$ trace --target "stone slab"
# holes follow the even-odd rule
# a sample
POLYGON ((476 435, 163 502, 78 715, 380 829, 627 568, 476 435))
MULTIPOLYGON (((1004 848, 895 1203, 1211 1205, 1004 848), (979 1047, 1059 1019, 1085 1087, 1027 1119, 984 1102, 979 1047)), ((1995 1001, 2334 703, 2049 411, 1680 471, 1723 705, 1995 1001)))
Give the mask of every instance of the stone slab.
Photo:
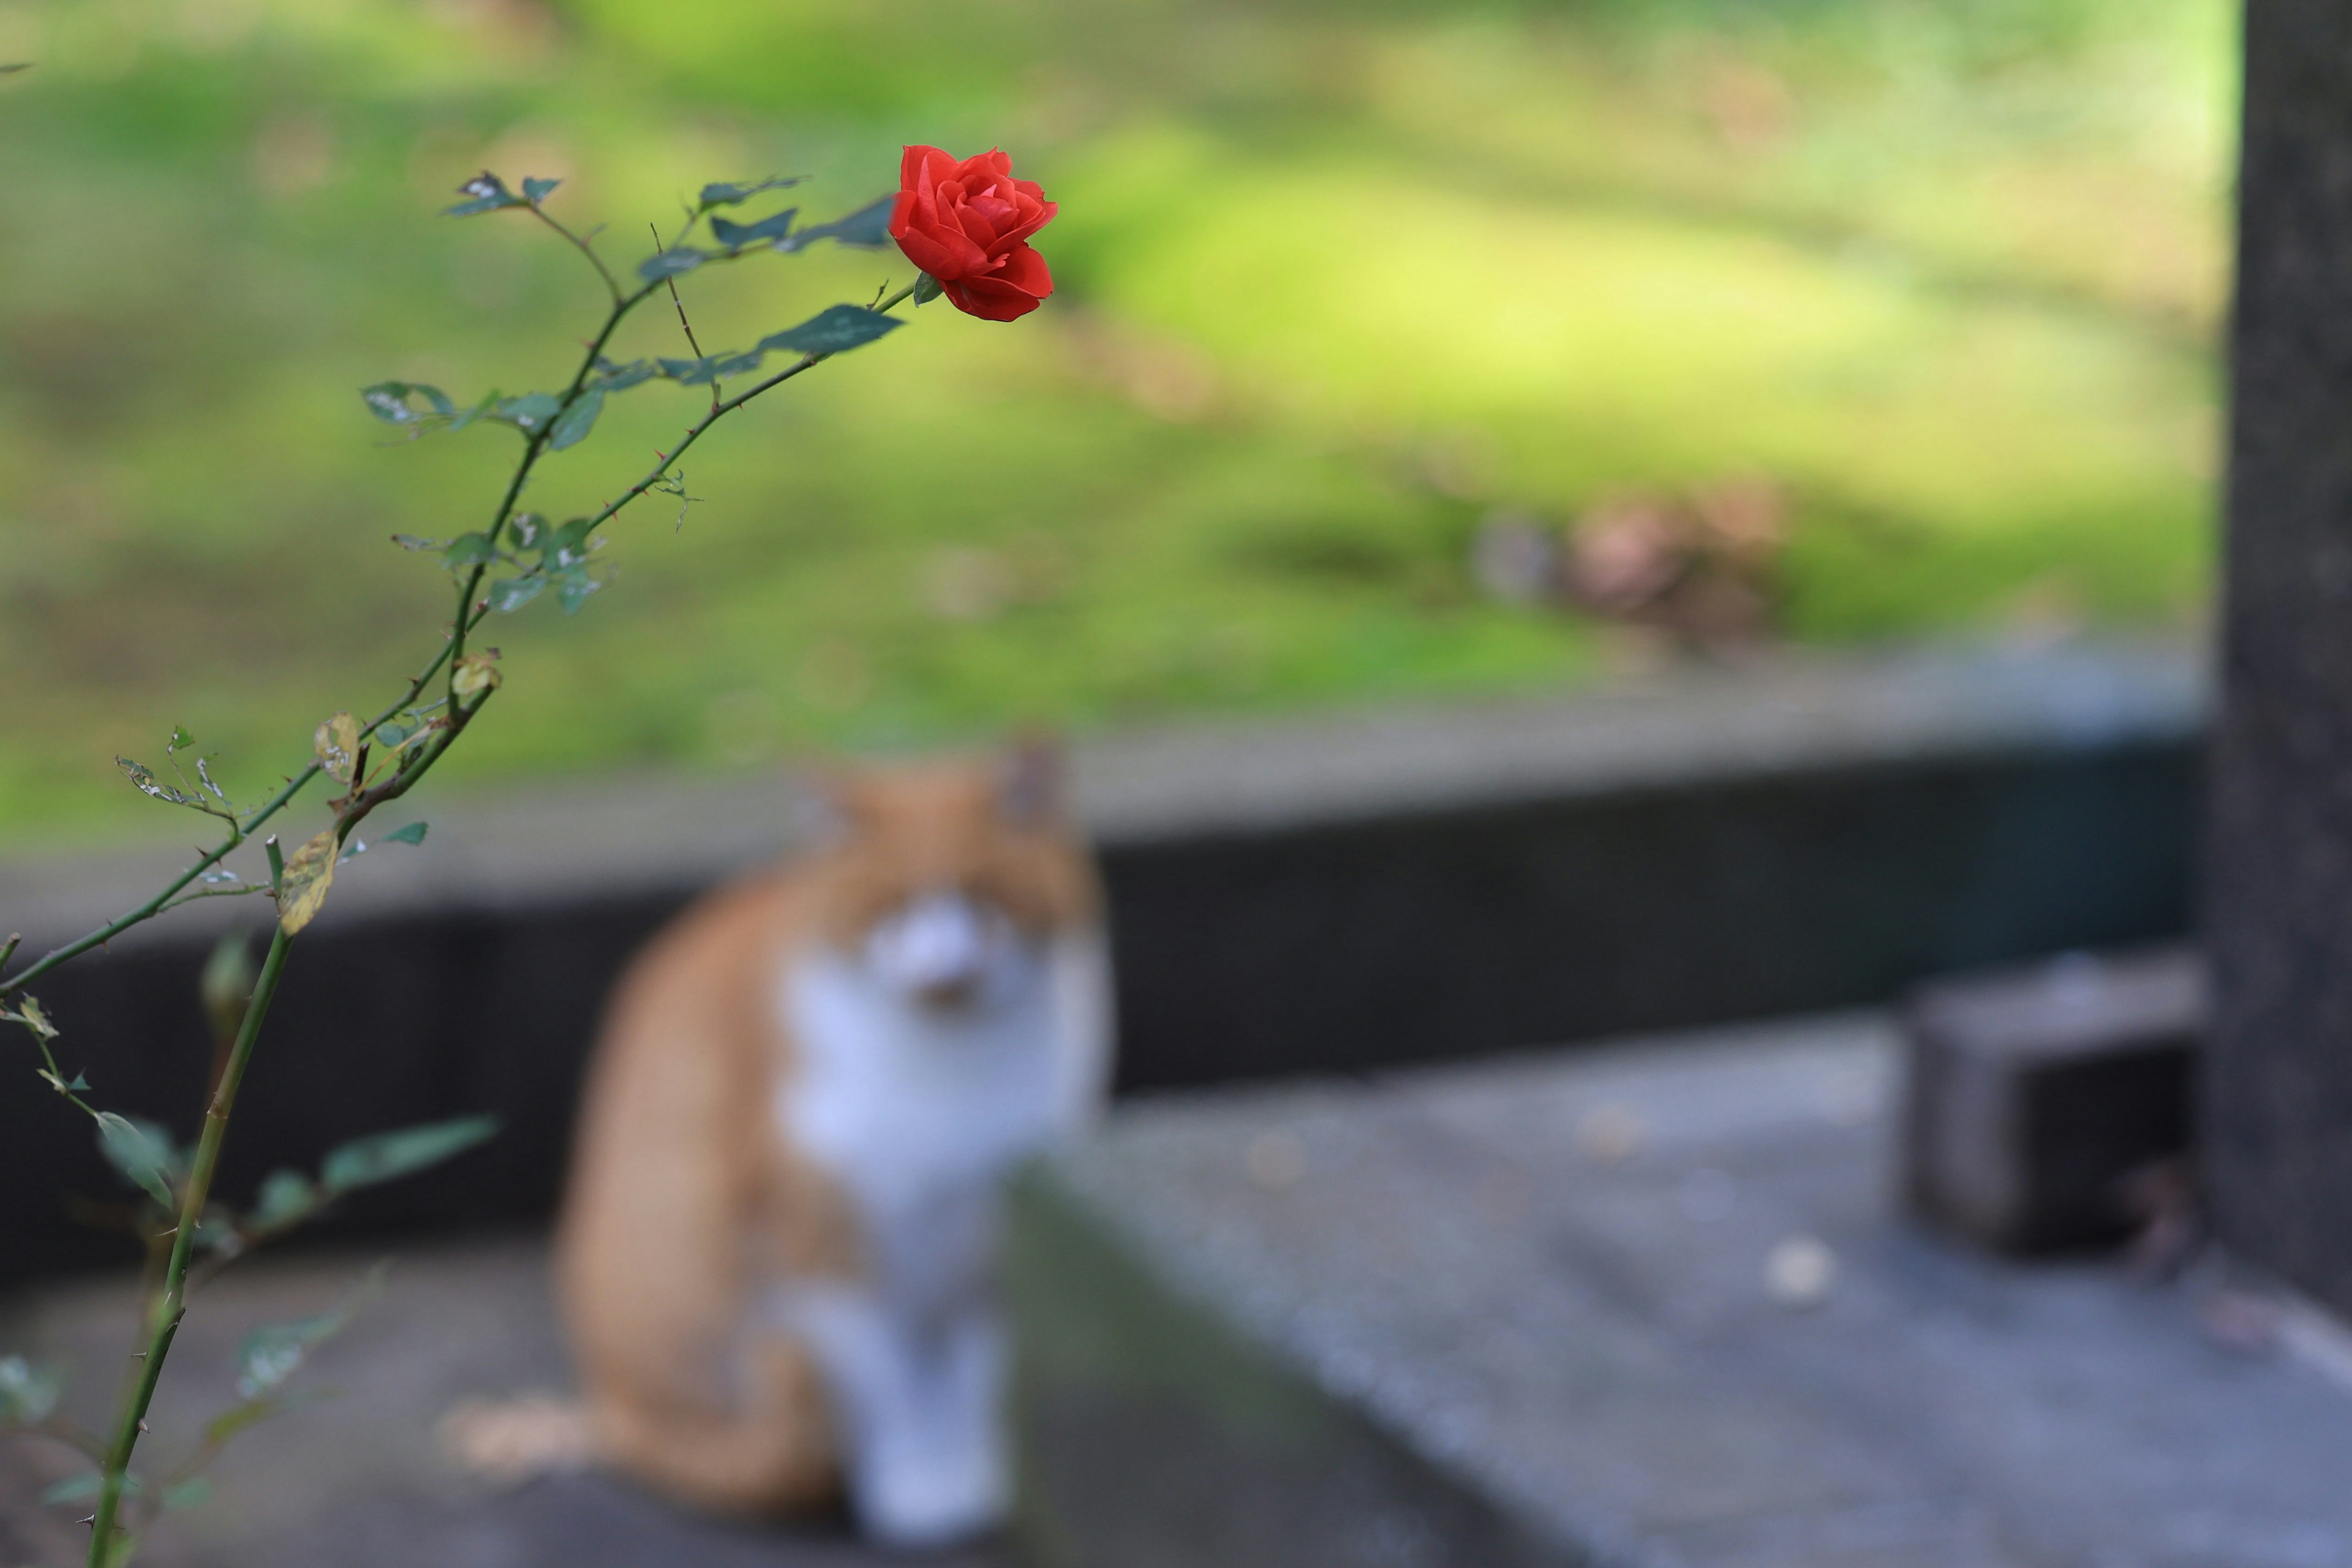
MULTIPOLYGON (((567 1391, 569 1369, 554 1327, 543 1243, 529 1238, 408 1250, 394 1257, 383 1292, 289 1385, 320 1397, 241 1436, 217 1467, 213 1500, 167 1517, 138 1560, 152 1568, 874 1568, 906 1559, 864 1548, 838 1521, 785 1530, 735 1526, 686 1515, 622 1482, 593 1474, 543 1479, 511 1491, 495 1489, 460 1470, 434 1441, 435 1424, 458 1400, 567 1391)), ((179 1338, 158 1399, 153 1452, 180 1452, 199 1423, 231 1399, 236 1346, 252 1329, 333 1308, 367 1273, 378 1254, 336 1252, 252 1260, 200 1296, 179 1338)), ((72 1405, 91 1425, 100 1420, 135 1325, 131 1278, 102 1278, 18 1296, 0 1308, 0 1349, 62 1356, 75 1368, 72 1405)), ((0 1560, 57 1568, 79 1561, 88 1535, 71 1525, 79 1510, 38 1508, 37 1487, 75 1468, 55 1446, 0 1435, 0 1545, 31 1549, 0 1560)), ((980 1548, 922 1559, 933 1568, 1004 1568, 999 1552, 980 1548)))
POLYGON ((2352 1392, 2304 1360, 2236 1348, 2206 1328, 2200 1287, 2148 1285, 2107 1264, 2013 1267, 1940 1241, 1899 1220, 1892 1131, 1898 1047, 1889 1019, 1866 1015, 1341 1085, 1171 1097, 1123 1110, 1108 1134, 1023 1187, 1013 1242, 1013 1297, 1022 1318, 1025 1540, 1046 1568, 1537 1563, 1682 1568, 2327 1568, 2352 1563, 2352 1392), (1271 1493, 1186 1486, 1192 1474, 1245 1476, 1270 1463, 1286 1480, 1271 1493))

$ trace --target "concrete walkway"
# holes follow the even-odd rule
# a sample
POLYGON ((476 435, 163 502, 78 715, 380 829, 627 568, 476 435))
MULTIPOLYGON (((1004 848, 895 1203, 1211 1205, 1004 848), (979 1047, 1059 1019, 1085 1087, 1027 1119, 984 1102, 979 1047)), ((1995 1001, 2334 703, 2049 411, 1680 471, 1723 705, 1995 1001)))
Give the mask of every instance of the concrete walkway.
MULTIPOLYGON (((569 1373, 554 1331, 543 1247, 534 1239, 405 1250, 395 1258, 383 1291, 291 1383, 318 1400, 242 1436, 219 1465, 212 1500, 167 1517, 140 1558, 141 1568, 856 1568, 893 1559, 864 1550, 837 1521, 786 1531, 732 1528, 685 1516, 624 1484, 595 1475, 544 1479, 502 1492, 464 1473, 436 1444, 434 1426, 460 1399, 567 1389, 569 1373)), ((233 1396, 236 1347, 255 1328, 331 1309, 368 1271, 379 1254, 335 1254, 258 1260, 225 1277, 197 1302, 171 1360, 151 1440, 166 1456, 185 1452, 188 1435, 233 1396)), ((34 1349, 74 1363, 76 1410, 98 1421, 133 1330, 125 1279, 51 1288, 0 1314, 0 1350, 34 1349)), ((0 1438, 0 1566, 79 1563, 88 1536, 71 1523, 88 1508, 39 1510, 31 1500, 43 1484, 77 1468, 49 1446, 0 1438)), ((998 1555, 977 1552, 920 1559, 931 1568, 996 1568, 998 1555)))

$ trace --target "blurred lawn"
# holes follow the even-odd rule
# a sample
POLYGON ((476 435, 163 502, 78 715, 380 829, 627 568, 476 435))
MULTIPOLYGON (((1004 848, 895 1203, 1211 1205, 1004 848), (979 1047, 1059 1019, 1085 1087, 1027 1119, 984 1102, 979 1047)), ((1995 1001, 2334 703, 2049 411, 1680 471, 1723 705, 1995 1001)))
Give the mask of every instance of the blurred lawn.
MULTIPOLYGON (((1763 473, 1796 498, 1790 629, 1816 641, 2044 622, 2146 625, 2191 617, 2206 591, 2234 40, 2224 0, 1588 0, 1583 4, 1275 0, 0 0, 0 58, 39 62, 0 88, 0 837, 80 835, 152 809, 111 773, 185 721, 248 791, 291 765, 318 717, 380 702, 434 643, 446 580, 385 536, 457 533, 483 521, 515 439, 499 428, 405 445, 366 418, 352 389, 387 375, 512 394, 559 382, 599 298, 580 261, 521 219, 433 217, 476 168, 564 177, 551 205, 632 263, 699 181, 805 172, 813 216, 844 211, 892 184, 900 141, 1005 147, 1064 206, 1042 241, 1061 289, 1045 311, 1006 328, 926 308, 912 329, 822 370, 719 428, 686 466, 695 506, 648 500, 614 529, 621 581, 570 622, 541 602, 498 628, 509 683, 458 767, 475 776, 646 761, 746 762, 816 742, 890 746, 1037 719, 1077 727, 1153 713, 1573 681, 1603 662, 1589 626, 1482 599, 1465 568, 1477 520, 1498 505, 1566 515, 1611 489, 1763 473)), ((895 254, 754 258, 687 280, 704 345, 732 347, 908 271, 895 254)), ((615 403, 592 444, 551 460, 531 504, 561 517, 610 495, 691 416, 697 395, 656 384, 615 403)), ((667 312, 646 310, 624 353, 683 353, 667 312)))

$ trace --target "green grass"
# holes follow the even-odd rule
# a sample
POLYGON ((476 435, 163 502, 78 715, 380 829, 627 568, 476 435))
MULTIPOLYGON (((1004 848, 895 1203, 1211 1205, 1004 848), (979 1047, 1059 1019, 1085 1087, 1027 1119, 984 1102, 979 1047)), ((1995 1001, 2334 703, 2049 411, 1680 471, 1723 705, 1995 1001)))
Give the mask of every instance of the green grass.
MULTIPOLYGON (((20 0, 0 5, 0 57, 39 62, 0 86, 0 837, 80 836, 157 814, 110 773, 184 721, 248 790, 290 765, 326 711, 373 705, 432 645, 446 584, 385 537, 478 526, 510 453, 506 432, 389 443, 352 391, 387 375, 515 392, 556 381, 596 307, 586 269, 523 221, 432 216, 478 166, 567 178, 553 205, 628 261, 697 181, 799 171, 825 216, 888 186, 899 141, 1007 146, 1064 206, 1041 241, 1062 288, 1045 311, 1008 328, 925 309, 910 330, 820 371, 718 430, 687 466, 694 507, 650 500, 614 529, 620 580, 572 621, 538 604, 497 628, 510 680, 454 770, 481 778, 646 762, 745 763, 813 744, 920 744, 1033 720, 1079 727, 1161 714, 1561 684, 1601 667, 1591 626, 1483 601, 1464 565, 1477 520, 1498 505, 1567 516, 1608 491, 1761 472, 1796 498, 1789 629, 1811 642, 1988 630, 2021 619, 2161 626, 2192 616, 2206 593, 2234 41, 2221 0, 1591 0, 1587 4, 854 0, 20 0)), ((705 345, 740 343, 907 270, 893 255, 755 258, 688 282, 705 345)), ((532 504, 562 515, 610 495, 691 416, 694 395, 655 384, 614 405, 591 445, 553 459, 532 504)), ((626 350, 677 353, 675 321, 647 311, 626 350)))

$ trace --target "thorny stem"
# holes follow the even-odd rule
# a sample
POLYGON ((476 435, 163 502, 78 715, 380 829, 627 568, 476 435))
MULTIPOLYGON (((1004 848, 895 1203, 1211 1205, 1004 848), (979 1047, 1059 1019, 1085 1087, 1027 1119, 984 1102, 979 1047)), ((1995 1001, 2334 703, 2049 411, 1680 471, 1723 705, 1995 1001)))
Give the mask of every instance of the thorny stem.
MULTIPOLYGON (((657 454, 658 461, 644 478, 593 516, 591 530, 608 520, 659 483, 688 448, 719 419, 776 386, 833 357, 831 353, 807 354, 782 372, 761 382, 734 397, 715 405, 709 413, 688 428, 678 444, 667 454, 657 454)), ((910 284, 871 307, 878 312, 889 312, 913 295, 915 285, 910 284)))
MULTIPOLYGON (((117 1540, 130 1468, 164 1363, 186 1310, 194 1244, 236 1097, 293 940, 278 925, 234 1042, 218 1075, 184 1190, 161 1284, 150 1310, 147 1344, 123 1401, 111 1440, 101 1451, 90 1438, 79 1440, 101 1464, 100 1494, 92 1520, 91 1568, 117 1568, 126 1542, 117 1540)), ((436 675, 448 671, 447 724, 372 787, 356 779, 348 795, 334 803, 338 845, 375 808, 407 793, 433 767, 488 700, 487 690, 467 708, 454 685, 467 635, 489 614, 487 601, 475 600, 488 563, 481 563, 466 576, 444 645, 409 681, 402 695, 359 728, 363 738, 415 703, 436 675)), ((227 812, 228 835, 142 904, 83 936, 49 952, 13 977, 0 980, 0 1001, 16 994, 39 976, 175 905, 175 898, 290 804, 323 767, 314 760, 287 780, 278 794, 242 817, 227 812)), ((583 253, 605 285, 613 303, 551 417, 530 434, 487 532, 494 551, 557 424, 583 394, 610 338, 624 319, 660 286, 653 282, 626 292, 586 241, 532 205, 533 214, 583 253)), ((814 353, 729 399, 714 384, 712 405, 645 477, 593 516, 592 531, 666 479, 686 451, 719 419, 833 355, 814 353)), ((912 284, 871 307, 891 311, 915 292, 912 284)), ((0 947, 0 968, 13 957, 21 939, 12 933, 0 947)), ((58 1070, 44 1037, 41 1046, 54 1077, 58 1070)), ((680 301, 679 319, 698 354, 680 301)), ((61 1427, 53 1436, 78 1441, 61 1427)))
POLYGON ((186 1310, 186 1279, 196 1232, 207 1200, 236 1095, 278 984, 291 941, 282 926, 276 931, 253 990, 226 1068, 212 1097, 183 1193, 172 1247, 162 1287, 151 1308, 148 1342, 106 1455, 89 1561, 90 1568, 109 1568, 116 1560, 116 1526, 129 1469, 162 1369, 186 1310))

